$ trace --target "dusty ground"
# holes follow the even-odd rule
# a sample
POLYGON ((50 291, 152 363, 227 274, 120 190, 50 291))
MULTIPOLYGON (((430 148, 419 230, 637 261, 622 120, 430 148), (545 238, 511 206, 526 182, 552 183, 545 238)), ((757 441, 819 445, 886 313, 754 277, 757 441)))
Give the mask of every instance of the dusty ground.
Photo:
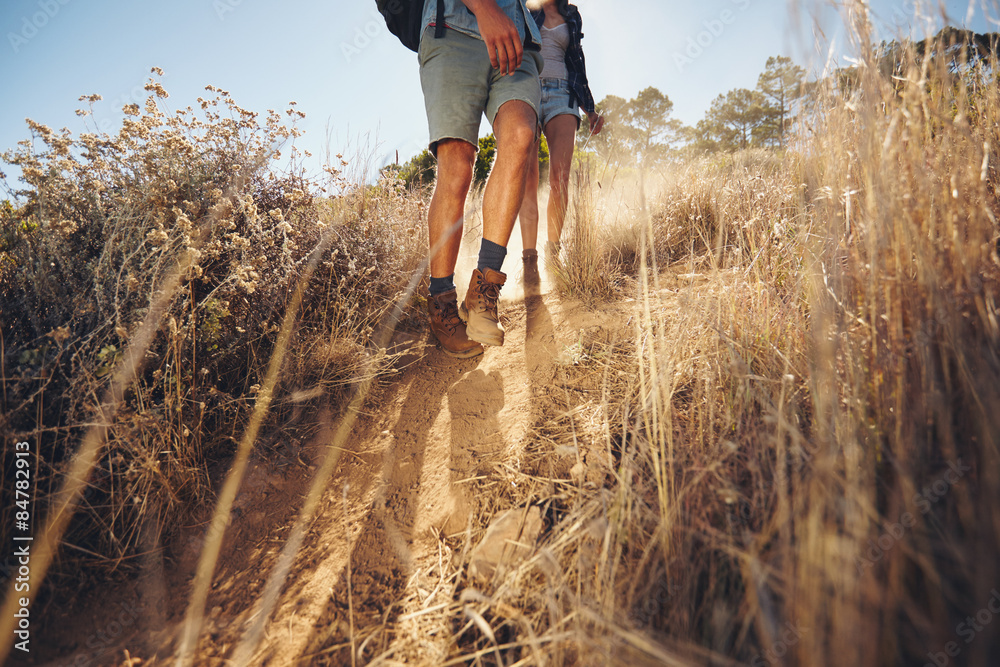
MULTIPOLYGON (((251 663, 273 665, 326 664, 441 664, 462 653, 469 624, 462 614, 462 596, 487 591, 496 583, 470 579, 467 565, 470 550, 480 541, 491 519, 509 508, 542 507, 565 484, 599 483, 607 457, 587 434, 586 416, 573 412, 599 384, 575 367, 586 344, 627 321, 621 312, 596 313, 556 298, 544 276, 525 275, 519 257, 511 256, 501 312, 507 331, 506 343, 473 360, 456 361, 446 356, 424 336, 413 340, 400 377, 371 400, 377 407, 360 418, 340 456, 337 470, 299 552, 251 663), (568 423, 578 438, 552 435, 565 430, 568 423)), ((196 664, 228 664, 248 625, 260 614, 259 595, 296 517, 338 418, 322 408, 264 442, 269 455, 254 460, 237 501, 208 604, 196 664)), ((120 665, 129 655, 149 664, 170 664, 204 530, 197 520, 180 539, 146 559, 140 578, 97 587, 88 599, 68 607, 64 618, 53 617, 40 632, 48 639, 37 656, 54 665, 120 665)))

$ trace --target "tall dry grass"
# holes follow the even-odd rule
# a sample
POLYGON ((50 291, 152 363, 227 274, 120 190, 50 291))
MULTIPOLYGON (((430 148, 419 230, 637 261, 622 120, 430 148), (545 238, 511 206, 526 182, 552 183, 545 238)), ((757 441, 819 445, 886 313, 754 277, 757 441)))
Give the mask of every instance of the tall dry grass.
MULTIPOLYGON (((693 662, 809 665, 994 664, 1000 651, 989 605, 1000 581, 995 554, 1000 546, 1000 356, 996 299, 1000 277, 997 176, 1000 109, 995 62, 956 66, 907 52, 896 81, 880 76, 862 22, 856 26, 863 56, 856 88, 829 91, 799 151, 781 156, 753 152, 689 163, 666 174, 664 195, 625 230, 604 229, 592 252, 567 256, 569 292, 592 289, 586 267, 617 247, 611 269, 636 278, 633 342, 608 351, 606 448, 615 463, 614 483, 601 494, 579 497, 548 541, 573 594, 560 613, 584 627, 571 641, 607 655, 654 661, 651 651, 637 649, 634 633, 693 662), (588 543, 595 556, 582 568, 579 553, 588 543)), ((558 604, 560 597, 538 591, 538 606, 558 604)), ((578 216, 574 224, 601 227, 605 222, 578 216)))

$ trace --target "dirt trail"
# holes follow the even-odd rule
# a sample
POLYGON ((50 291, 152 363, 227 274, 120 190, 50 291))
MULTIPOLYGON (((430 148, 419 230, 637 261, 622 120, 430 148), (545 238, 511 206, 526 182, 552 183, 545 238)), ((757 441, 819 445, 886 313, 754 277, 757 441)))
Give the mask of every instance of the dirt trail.
MULTIPOLYGON (((482 525, 474 520, 491 514, 497 493, 481 494, 483 479, 495 486, 510 485, 552 386, 558 355, 594 317, 575 305, 563 305, 549 288, 544 271, 525 274, 519 256, 507 260, 509 276, 500 306, 507 333, 504 347, 490 348, 479 358, 459 361, 446 356, 425 337, 414 341, 409 367, 378 400, 377 414, 366 414, 358 423, 285 586, 277 609, 273 612, 254 664, 350 664, 351 644, 362 665, 376 656, 399 665, 404 655, 432 665, 454 648, 448 615, 432 613, 454 602, 455 581, 462 564, 461 552, 482 535, 482 525), (428 620, 437 616, 441 627, 428 629, 428 620)), ((283 443, 290 458, 312 465, 279 468, 274 461, 256 462, 244 484, 206 611, 207 622, 199 644, 199 664, 223 664, 256 613, 256 603, 277 554, 285 540, 336 420, 325 418, 326 425, 308 441, 283 443)), ((175 581, 167 623, 137 627, 131 654, 151 658, 153 664, 167 664, 183 609, 185 584, 175 581)), ((200 550, 200 531, 194 531, 178 556, 180 572, 193 568, 200 550)))
MULTIPOLYGON (((481 536, 490 518, 504 509, 505 498, 516 496, 527 449, 537 437, 533 430, 553 405, 554 381, 561 354, 575 342, 580 331, 600 323, 601 317, 574 304, 562 303, 548 285, 545 270, 525 273, 519 256, 513 255, 505 262, 509 277, 501 299, 501 315, 507 332, 505 345, 472 360, 455 360, 443 354, 424 336, 411 340, 407 369, 371 402, 378 408, 360 418, 340 457, 337 470, 287 578, 252 663, 272 665, 351 664, 352 650, 361 664, 440 664, 455 648, 454 606, 468 550, 481 536)), ((261 591, 295 520, 337 421, 326 412, 301 417, 305 426, 288 425, 258 447, 279 454, 253 461, 238 498, 209 599, 196 665, 231 664, 233 650, 256 615, 261 591)), ((104 590, 53 623, 52 665, 120 665, 126 649, 149 665, 171 664, 192 574, 201 550, 204 522, 198 522, 165 550, 165 558, 146 562, 138 579, 104 590), (129 601, 131 622, 109 632, 103 611, 121 606, 121 600, 129 601)), ((472 267, 460 266, 458 275, 468 275, 472 267)), ((576 459, 563 465, 565 475, 576 459)), ((516 236, 510 247, 521 248, 516 236)))
MULTIPOLYGON (((423 340, 414 351, 419 356, 385 398, 378 414, 366 418, 342 457, 333 483, 286 585, 284 595, 269 624, 266 639, 255 661, 270 665, 315 664, 349 664, 351 636, 358 656, 392 655, 394 642, 414 641, 404 625, 427 610, 450 602, 453 590, 446 581, 454 570, 452 554, 445 554, 447 538, 474 532, 472 521, 478 501, 470 492, 471 482, 510 467, 516 470, 538 407, 539 387, 551 383, 559 344, 551 309, 562 309, 551 292, 542 296, 541 276, 523 275, 519 258, 511 258, 514 265, 500 310, 508 333, 503 348, 489 348, 482 357, 458 362, 423 340)), ((210 612, 216 627, 205 633, 201 652, 225 655, 252 612, 252 596, 260 590, 267 570, 248 571, 269 551, 260 546, 245 564, 237 555, 224 562, 210 612)), ((419 652, 444 655, 453 628, 442 627, 419 652)), ((264 474, 252 475, 246 486, 250 493, 273 482, 264 474)), ((327 434, 321 433, 307 451, 314 450, 327 434)), ((252 528, 241 540, 255 540, 252 528)), ((275 527, 257 520, 264 532, 275 527)))

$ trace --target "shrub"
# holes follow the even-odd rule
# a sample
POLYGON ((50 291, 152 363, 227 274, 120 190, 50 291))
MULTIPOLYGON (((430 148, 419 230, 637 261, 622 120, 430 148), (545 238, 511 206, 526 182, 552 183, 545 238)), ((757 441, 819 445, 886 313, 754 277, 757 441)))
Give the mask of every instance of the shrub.
MULTIPOLYGON (((145 107, 130 105, 117 135, 85 133, 76 138, 29 121, 32 137, 3 158, 21 171, 23 185, 0 211, 0 301, 3 305, 3 408, 0 417, 5 461, 15 440, 31 440, 40 455, 37 488, 43 509, 87 425, 97 420, 98 401, 148 309, 178 266, 184 272, 136 381, 129 387, 107 431, 107 442, 67 539, 95 562, 116 564, 137 550, 143 530, 169 531, 191 505, 212 493, 207 464, 228 455, 252 403, 289 297, 311 252, 326 233, 333 237, 305 294, 288 369, 278 390, 291 393, 305 385, 324 400, 336 400, 350 385, 375 325, 419 261, 424 243, 418 230, 421 201, 406 198, 388 180, 374 191, 347 183, 337 167, 329 167, 331 198, 320 198, 320 185, 292 168, 276 169, 285 146, 297 158, 295 121, 304 116, 290 103, 287 126, 274 110, 264 118, 237 105, 225 91, 209 86, 212 97, 198 100, 200 109, 162 110, 168 93, 152 78, 145 107)), ((3 522, 13 503, 5 486, 3 522)), ((98 96, 80 98, 94 105, 98 96)))

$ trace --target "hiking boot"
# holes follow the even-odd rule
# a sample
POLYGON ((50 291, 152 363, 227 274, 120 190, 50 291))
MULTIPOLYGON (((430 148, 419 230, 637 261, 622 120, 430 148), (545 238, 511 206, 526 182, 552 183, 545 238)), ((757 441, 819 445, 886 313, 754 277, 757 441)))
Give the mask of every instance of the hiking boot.
POLYGON ((445 353, 456 358, 470 358, 483 353, 483 348, 480 344, 469 339, 466 332, 466 325, 459 316, 456 290, 452 290, 438 295, 428 295, 428 312, 431 331, 445 353))
POLYGON ((502 346, 504 341, 504 330, 499 322, 497 307, 500 290, 506 279, 506 274, 487 268, 483 271, 476 269, 473 273, 465 299, 459 309, 459 314, 467 326, 467 333, 469 338, 485 345, 502 346))
POLYGON ((538 296, 540 293, 540 277, 538 269, 538 254, 536 250, 532 249, 525 249, 522 254, 523 266, 523 280, 525 296, 538 296))

